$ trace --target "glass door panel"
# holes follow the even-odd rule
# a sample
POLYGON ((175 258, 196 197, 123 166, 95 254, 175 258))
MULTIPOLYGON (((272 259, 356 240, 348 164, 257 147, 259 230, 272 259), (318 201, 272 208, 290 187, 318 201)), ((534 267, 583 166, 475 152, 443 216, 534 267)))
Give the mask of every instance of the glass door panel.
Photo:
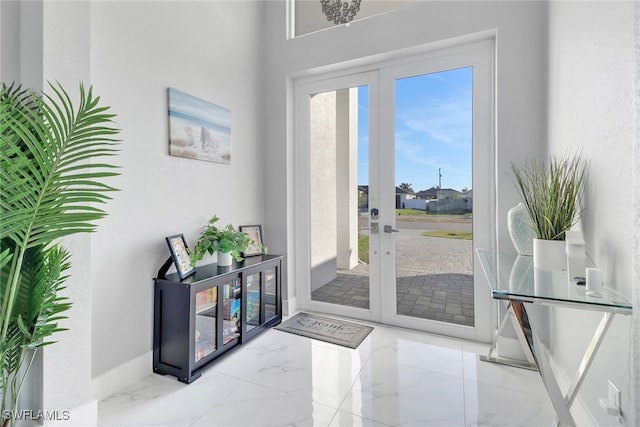
POLYGON ((215 351, 217 348, 217 329, 216 325, 218 294, 218 287, 216 286, 196 293, 196 313, 195 320, 196 324, 195 337, 195 362, 199 361, 215 351))
POLYGON ((473 156, 472 137, 472 121, 473 67, 458 68, 395 79, 395 181, 396 185, 395 204, 396 217, 395 250, 397 315, 447 322, 467 326, 474 326, 473 236, 472 232, 473 202, 472 173, 473 156))
POLYGON ((277 316, 277 284, 276 269, 275 268, 271 269, 264 270, 264 308, 265 322, 277 316))
POLYGON ((241 305, 241 282, 239 278, 235 278, 230 282, 222 285, 223 299, 223 345, 227 344, 235 340, 239 337, 240 333, 241 319, 240 321, 241 305))
POLYGON ((485 40, 425 55, 422 59, 380 68, 380 79, 380 158, 390 160, 380 166, 381 198, 382 322, 462 338, 485 340, 491 336, 491 302, 481 273, 473 260, 474 247, 495 247, 495 168, 493 82, 493 41, 485 40))
POLYGON ((247 304, 244 323, 245 322, 247 333, 260 325, 261 309, 261 273, 256 273, 254 274, 250 274, 246 276, 247 304))
POLYGON ((369 278, 369 217, 368 213, 369 189, 368 111, 368 85, 311 94, 310 100, 310 154, 311 288, 311 301, 325 303, 370 310, 369 278))

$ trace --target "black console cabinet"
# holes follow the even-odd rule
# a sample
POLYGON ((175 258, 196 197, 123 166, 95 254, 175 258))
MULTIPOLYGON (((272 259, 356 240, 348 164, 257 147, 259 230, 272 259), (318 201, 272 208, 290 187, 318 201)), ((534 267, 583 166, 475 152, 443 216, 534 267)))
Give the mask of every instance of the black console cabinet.
POLYGON ((203 369, 215 362, 218 358, 270 327, 279 324, 282 318, 281 278, 282 256, 264 255, 250 257, 229 267, 219 267, 215 264, 198 267, 195 273, 181 281, 176 273, 154 279, 154 335, 153 368, 155 373, 175 375, 180 382, 190 383, 199 377, 203 369))

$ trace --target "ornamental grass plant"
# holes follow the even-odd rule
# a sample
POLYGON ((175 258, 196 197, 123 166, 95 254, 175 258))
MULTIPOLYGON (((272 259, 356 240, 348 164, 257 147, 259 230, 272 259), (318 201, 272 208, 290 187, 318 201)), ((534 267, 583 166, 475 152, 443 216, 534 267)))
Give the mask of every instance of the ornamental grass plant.
POLYGON ((520 166, 511 163, 517 189, 528 212, 531 219, 531 225, 538 239, 547 240, 565 240, 565 234, 576 224, 580 217, 580 209, 587 172, 587 162, 579 155, 559 157, 552 157, 545 163, 537 161, 529 161, 520 166))

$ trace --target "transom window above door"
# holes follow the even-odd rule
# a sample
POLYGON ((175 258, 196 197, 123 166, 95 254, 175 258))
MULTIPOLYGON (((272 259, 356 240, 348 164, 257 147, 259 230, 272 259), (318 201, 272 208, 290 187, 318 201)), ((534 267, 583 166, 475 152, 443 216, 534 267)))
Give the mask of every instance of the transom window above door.
MULTIPOLYGON (((290 27, 292 32, 290 36, 292 38, 343 24, 335 24, 331 16, 331 12, 323 13, 323 5, 321 0, 290 0, 290 5, 289 10, 291 23, 290 27)), ((360 2, 359 7, 353 18, 355 20, 380 14, 403 8, 425 0, 411 0, 377 1, 365 0, 360 2)), ((341 3, 343 9, 345 1, 350 6, 354 5, 354 0, 324 0, 325 5, 325 10, 334 7, 334 3, 341 3)))

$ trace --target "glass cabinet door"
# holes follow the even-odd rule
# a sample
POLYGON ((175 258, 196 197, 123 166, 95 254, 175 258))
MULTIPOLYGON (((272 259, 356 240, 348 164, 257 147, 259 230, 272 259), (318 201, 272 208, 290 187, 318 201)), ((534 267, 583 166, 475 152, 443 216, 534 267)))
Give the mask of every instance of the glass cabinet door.
POLYGON ((218 289, 216 286, 196 293, 195 350, 195 362, 199 361, 215 351, 217 347, 217 331, 216 318, 218 295, 218 289))
POLYGON ((239 278, 234 278, 228 283, 222 285, 223 293, 223 345, 235 340, 240 336, 241 322, 241 282, 239 278))
POLYGON ((261 272, 253 274, 246 275, 247 301, 245 323, 247 332, 248 332, 260 325, 261 297, 261 272))
POLYGON ((277 285, 276 268, 275 267, 264 270, 265 303, 265 317, 264 321, 266 322, 273 318, 277 317, 278 314, 277 309, 277 285))

